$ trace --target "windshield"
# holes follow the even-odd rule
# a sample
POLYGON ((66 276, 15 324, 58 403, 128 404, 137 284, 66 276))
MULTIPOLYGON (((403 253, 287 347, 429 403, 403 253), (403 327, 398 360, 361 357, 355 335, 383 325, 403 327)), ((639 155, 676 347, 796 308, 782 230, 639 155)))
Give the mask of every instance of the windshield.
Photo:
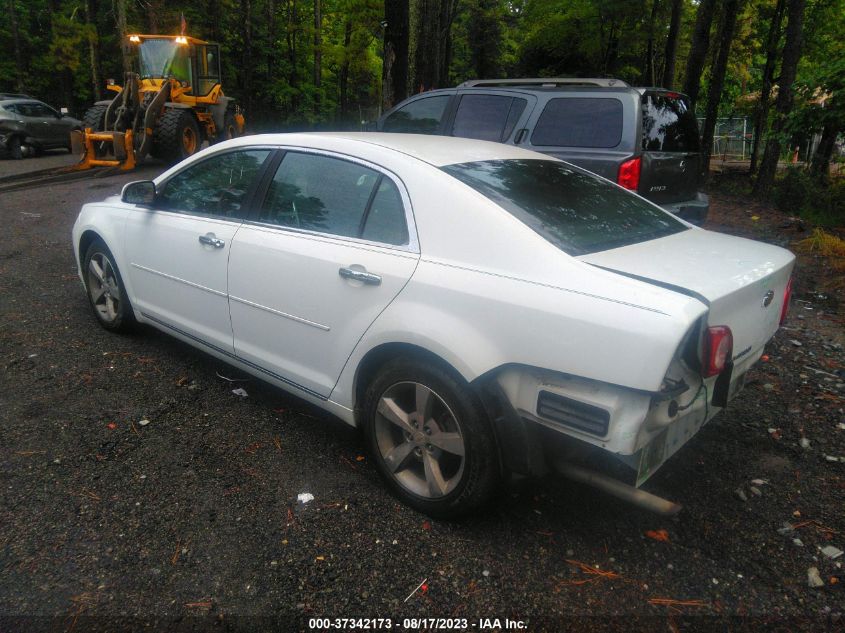
POLYGON ((140 74, 142 78, 163 78, 171 76, 184 83, 190 83, 190 68, 188 56, 188 46, 180 44, 171 39, 146 39, 139 45, 139 56, 140 74))
POLYGON ((571 255, 582 255, 654 239, 687 230, 687 226, 652 204, 590 173, 559 161, 516 159, 477 162, 449 165, 441 169, 491 199, 560 249, 571 255))

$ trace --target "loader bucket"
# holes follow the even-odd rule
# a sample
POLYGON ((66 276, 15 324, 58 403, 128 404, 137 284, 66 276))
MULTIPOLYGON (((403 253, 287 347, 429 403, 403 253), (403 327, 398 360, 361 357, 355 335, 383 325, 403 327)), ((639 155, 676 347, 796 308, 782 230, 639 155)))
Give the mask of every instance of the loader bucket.
POLYGON ((131 170, 135 168, 136 163, 132 131, 122 132, 94 132, 90 127, 72 137, 72 146, 75 152, 78 144, 81 148, 82 158, 74 168, 78 170, 89 169, 96 166, 106 166, 117 167, 122 170, 131 170), (96 157, 95 143, 105 143, 113 158, 96 157))

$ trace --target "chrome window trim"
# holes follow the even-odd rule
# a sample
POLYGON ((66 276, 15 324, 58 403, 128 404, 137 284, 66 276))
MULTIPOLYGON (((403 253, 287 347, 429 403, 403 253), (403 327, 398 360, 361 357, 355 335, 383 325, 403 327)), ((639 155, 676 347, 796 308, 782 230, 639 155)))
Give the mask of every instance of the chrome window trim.
POLYGON ((363 245, 418 254, 420 253, 418 234, 413 212, 413 207, 406 186, 399 176, 387 168, 358 157, 335 151, 308 147, 280 145, 275 148, 284 152, 314 154, 354 163, 372 170, 391 180, 399 192, 402 200, 409 240, 406 244, 398 245, 372 241, 325 232, 314 231, 264 222, 252 219, 245 220, 244 224, 294 233, 350 242, 363 245))

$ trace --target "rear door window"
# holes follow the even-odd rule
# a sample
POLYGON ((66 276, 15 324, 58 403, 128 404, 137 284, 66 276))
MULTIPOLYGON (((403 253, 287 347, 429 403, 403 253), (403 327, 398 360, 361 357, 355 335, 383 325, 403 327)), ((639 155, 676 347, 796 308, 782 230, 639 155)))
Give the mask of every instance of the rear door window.
POLYGON ((503 96, 478 94, 480 95, 463 95, 457 109, 452 129, 452 136, 499 142, 507 140, 527 104, 525 99, 503 96))
POLYGON ((387 117, 384 124, 383 131, 388 132, 398 132, 424 134, 436 134, 451 95, 439 95, 415 100, 400 108, 387 117))
POLYGON ((646 93, 643 97, 642 117, 643 125, 642 150, 647 151, 678 152, 698 152, 700 147, 697 121, 686 97, 673 93, 646 93))
POLYGON ((550 99, 538 120, 531 137, 531 144, 537 146, 549 146, 599 148, 612 148, 618 146, 622 138, 623 118, 623 106, 621 100, 614 98, 591 98, 572 97, 550 99))

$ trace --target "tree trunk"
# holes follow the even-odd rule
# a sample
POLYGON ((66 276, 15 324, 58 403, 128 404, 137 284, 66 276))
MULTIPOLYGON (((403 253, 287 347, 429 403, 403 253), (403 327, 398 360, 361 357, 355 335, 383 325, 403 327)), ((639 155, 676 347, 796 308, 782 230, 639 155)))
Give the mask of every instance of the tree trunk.
POLYGON ((702 135, 702 150, 703 158, 702 165, 705 181, 709 173, 709 166, 715 129, 717 121, 719 107, 730 50, 734 36, 737 19, 740 7, 739 0, 724 0, 722 20, 720 26, 720 34, 718 52, 711 73, 703 134, 702 135))
POLYGON ((97 7, 96 0, 86 0, 84 6, 86 21, 91 30, 88 37, 89 53, 89 59, 91 67, 91 76, 93 101, 97 101, 101 98, 102 84, 102 74, 99 50, 99 41, 96 26, 97 7))
MULTIPOLYGON (((811 164, 811 169, 812 173, 821 179, 828 180, 829 176, 831 158, 835 147, 835 143, 839 132, 839 126, 831 122, 827 122, 824 126, 819 144, 813 156, 811 164)), ((833 104, 828 104, 829 108, 833 104)))
POLYGON ((440 0, 439 29, 440 27, 439 37, 442 44, 440 50, 439 66, 437 74, 437 88, 443 87, 448 83, 452 57, 452 26, 456 17, 459 4, 457 0, 440 0))
POLYGON ((652 4, 650 14, 647 31, 647 43, 643 68, 643 77, 646 86, 655 86, 656 82, 654 40, 655 23, 660 2, 660 0, 652 0, 652 4))
POLYGON ((314 75, 314 85, 315 89, 314 110, 315 115, 319 115, 321 106, 321 90, 322 68, 322 41, 321 34, 322 26, 321 5, 320 0, 314 0, 314 67, 313 71, 314 75))
POLYGON ((421 92, 435 88, 439 82, 438 72, 440 68, 441 46, 442 42, 440 38, 439 19, 440 0, 416 0, 415 5, 416 9, 415 22, 416 28, 412 88, 412 92, 421 92))
POLYGON ((294 90, 291 97, 291 110, 296 111, 299 102, 298 95, 298 80, 299 82, 297 67, 297 31, 299 27, 299 21, 297 7, 297 0, 290 0, 289 4, 287 37, 288 53, 290 67, 289 84, 294 90))
POLYGON ((385 0, 385 22, 382 85, 382 107, 385 111, 408 96, 409 55, 409 0, 385 0))
POLYGON ((147 8, 147 15, 150 33, 155 34, 159 33, 159 26, 160 28, 159 20, 160 14, 164 6, 164 0, 149 0, 146 2, 147 8))
POLYGON ((667 36, 665 51, 665 61, 662 84, 663 88, 672 89, 674 86, 678 39, 683 9, 683 0, 673 0, 669 32, 667 36))
POLYGON ((344 34, 344 55, 342 64, 340 69, 339 80, 340 102, 340 112, 341 120, 344 124, 348 115, 348 87, 349 69, 350 65, 349 60, 349 48, 351 43, 352 29, 352 22, 347 18, 345 23, 344 34))
POLYGON ((241 69, 242 75, 242 97, 244 100, 244 106, 248 113, 251 111, 252 103, 252 95, 254 90, 252 83, 252 73, 254 60, 252 58, 252 26, 251 22, 252 14, 251 10, 252 6, 251 0, 243 0, 241 4, 243 19, 243 41, 244 43, 241 69))
POLYGON ((757 179, 754 186, 754 194, 764 198, 768 196, 774 183, 781 147, 780 138, 785 129, 787 118, 793 106, 793 86, 802 50, 802 36, 804 12, 806 0, 789 0, 787 9, 788 21, 782 59, 781 72, 778 84, 778 94, 776 104, 776 115, 772 131, 768 139, 757 179))
POLYGON ((127 0, 114 0, 116 9, 115 13, 116 19, 116 24, 120 41, 122 60, 123 73, 131 71, 131 64, 130 51, 127 33, 127 0))
POLYGON ((274 0, 268 0, 267 5, 267 46, 266 50, 267 78, 274 78, 276 71, 275 51, 276 47, 276 6, 274 0))
POLYGON ((771 93, 778 53, 778 45, 781 35, 781 27, 785 6, 785 0, 777 0, 775 11, 771 19, 766 45, 767 56, 764 68, 760 93, 760 99, 755 113, 753 133, 753 145, 750 162, 750 171, 752 175, 756 172, 759 155, 759 151, 768 120, 771 93))
POLYGON ((701 0, 696 15, 696 19, 691 49, 687 62, 683 92, 688 95, 694 109, 700 89, 700 80, 706 60, 709 47, 710 32, 715 6, 715 0, 701 0))
POLYGON ((10 18, 15 59, 15 87, 18 92, 24 92, 24 72, 25 72, 22 54, 19 28, 18 24, 16 3, 15 0, 8 0, 7 9, 10 18))

